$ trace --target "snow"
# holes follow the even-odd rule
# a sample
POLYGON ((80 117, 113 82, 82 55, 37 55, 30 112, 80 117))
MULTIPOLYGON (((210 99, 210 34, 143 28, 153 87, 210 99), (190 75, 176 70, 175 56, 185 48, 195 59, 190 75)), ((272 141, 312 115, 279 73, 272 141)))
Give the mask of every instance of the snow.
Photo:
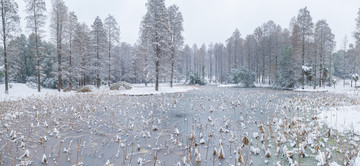
MULTIPOLYGON (((50 89, 42 88, 40 94, 36 89, 29 87, 25 84, 19 83, 10 83, 9 86, 9 94, 5 94, 4 89, 5 89, 5 85, 4 84, 0 84, 0 101, 14 101, 23 99, 31 97, 34 98, 43 98, 50 95, 63 95, 66 93, 62 92, 58 92, 58 91, 54 89, 50 89)), ((75 93, 73 92, 67 92, 66 95, 73 94, 75 93)))
POLYGON ((300 88, 294 89, 294 91, 299 92, 326 92, 336 94, 354 95, 357 96, 359 95, 359 90, 354 87, 354 84, 352 88, 350 85, 343 86, 342 83, 339 82, 338 85, 337 84, 334 89, 334 86, 330 87, 329 86, 321 87, 316 87, 316 89, 313 88, 313 86, 305 86, 305 88, 304 89, 300 88))
POLYGON ((354 161, 354 166, 360 166, 360 152, 354 161))
MULTIPOLYGON (((4 90, 5 88, 5 84, 0 84, 0 101, 15 101, 28 98, 36 98, 43 99, 49 96, 59 96, 64 97, 73 95, 78 93, 74 91, 68 92, 59 92, 55 89, 50 89, 42 88, 40 94, 36 89, 29 87, 25 84, 19 83, 11 83, 9 89, 9 94, 5 94, 4 90)), ((146 87, 145 88, 144 84, 135 84, 131 90, 127 90, 111 91, 106 87, 104 86, 98 89, 94 86, 90 86, 92 91, 94 91, 89 93, 100 93, 114 95, 128 95, 132 96, 143 95, 155 95, 173 93, 179 93, 186 92, 192 90, 199 89, 195 86, 186 86, 178 84, 173 86, 171 89, 168 84, 160 84, 159 91, 155 91, 153 85, 146 87)))
POLYGON ((229 88, 238 87, 238 85, 236 84, 221 84, 216 87, 225 88, 229 88))
MULTIPOLYGON (((242 87, 237 84, 210 84, 213 85, 217 85, 217 87, 223 88, 227 88, 242 87)), ((272 86, 273 85, 259 83, 255 83, 255 87, 267 88, 272 86)))
POLYGON ((359 76, 356 72, 355 74, 352 74, 352 79, 355 80, 359 78, 359 76))
POLYGON ((360 135, 360 105, 355 105, 353 106, 342 106, 331 108, 330 110, 321 112, 319 115, 319 119, 329 127, 329 128, 334 129, 341 133, 345 132, 346 131, 354 131, 356 135, 360 135))
POLYGON ((300 89, 302 88, 294 89, 295 92, 328 92, 328 89, 323 88, 319 88, 313 89, 313 87, 309 88, 300 89))
POLYGON ((160 85, 159 87, 159 91, 155 91, 154 87, 152 86, 145 87, 144 85, 136 85, 130 90, 125 90, 115 91, 111 92, 111 94, 130 95, 130 96, 153 95, 165 94, 172 93, 181 93, 189 91, 198 89, 198 87, 194 86, 176 85, 172 88, 168 85, 160 85))
POLYGON ((269 88, 273 86, 271 85, 266 83, 262 84, 264 83, 255 83, 255 87, 264 88, 269 88))
POLYGON ((304 66, 302 66, 302 70, 305 72, 310 72, 312 69, 312 67, 304 66))

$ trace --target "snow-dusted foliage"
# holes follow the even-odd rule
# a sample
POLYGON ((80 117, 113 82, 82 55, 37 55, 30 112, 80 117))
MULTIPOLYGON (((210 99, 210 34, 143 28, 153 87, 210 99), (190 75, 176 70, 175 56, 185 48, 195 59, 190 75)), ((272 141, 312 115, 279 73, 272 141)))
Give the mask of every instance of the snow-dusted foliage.
POLYGON ((352 74, 352 78, 356 83, 359 79, 359 76, 356 72, 355 74, 352 74))
POLYGON ((290 48, 286 48, 285 50, 284 48, 283 54, 279 59, 279 68, 277 74, 277 78, 275 84, 276 87, 281 88, 294 88, 295 84, 293 68, 291 66, 291 50, 290 48))
POLYGON ((180 57, 180 50, 183 45, 184 39, 182 35, 183 30, 183 17, 181 12, 180 11, 178 6, 174 5, 168 7, 168 12, 170 24, 170 33, 171 37, 170 42, 170 48, 171 52, 170 61, 170 85, 172 88, 175 73, 178 73, 178 69, 180 57))
POLYGON ((191 72, 187 75, 189 75, 189 78, 190 79, 186 80, 185 84, 192 85, 205 85, 207 84, 206 80, 205 80, 202 78, 196 73, 195 74, 191 72))
POLYGON ((305 65, 302 66, 302 71, 306 74, 310 74, 312 70, 312 67, 309 67, 305 65))
POLYGON ((9 85, 8 87, 9 79, 9 73, 8 55, 7 55, 9 51, 8 52, 7 45, 8 45, 10 40, 13 36, 16 31, 20 29, 18 25, 20 21, 19 19, 18 10, 18 6, 15 0, 2 0, 0 4, 0 8, 1 12, 0 11, 1 22, 0 27, 1 25, 1 31, 0 35, 2 44, 2 52, 4 59, 4 72, 5 80, 4 78, 5 84, 5 93, 8 93, 9 85))
POLYGON ((4 65, 2 66, 0 66, 0 79, 2 79, 2 78, 4 74, 3 75, 4 69, 4 65))
POLYGON ((113 80, 114 76, 112 71, 114 70, 113 62, 115 51, 114 46, 119 44, 120 38, 120 29, 118 24, 114 16, 110 15, 105 19, 104 23, 104 27, 106 31, 107 35, 107 55, 108 57, 106 61, 107 67, 107 79, 108 85, 109 87, 111 83, 109 83, 113 80))
POLYGON ((311 81, 313 77, 313 68, 306 65, 303 65, 302 68, 302 72, 306 77, 308 81, 311 81))
MULTIPOLYGON (((37 87, 39 92, 40 92, 40 88, 41 70, 41 65, 40 61, 42 58, 42 51, 40 50, 41 46, 40 47, 41 41, 41 36, 43 33, 42 27, 46 24, 46 16, 45 14, 47 10, 46 8, 46 4, 44 0, 25 0, 26 4, 27 4, 26 9, 27 14, 28 12, 28 16, 26 18, 27 22, 27 26, 32 32, 35 39, 35 45, 34 49, 31 53, 31 57, 36 57, 36 62, 37 82, 37 87)), ((22 56, 26 56, 26 55, 23 51, 22 56)), ((23 80, 25 79, 23 75, 23 80)))
POLYGON ((92 69, 91 67, 91 72, 96 82, 96 86, 99 88, 101 85, 101 81, 105 79, 104 78, 106 75, 106 59, 107 51, 106 46, 107 44, 106 31, 103 24, 101 18, 97 17, 94 22, 92 26, 92 31, 90 32, 91 36, 91 49, 95 51, 91 52, 92 56, 91 61, 92 69))
POLYGON ((255 75, 255 73, 244 68, 239 68, 241 69, 232 69, 231 79, 233 82, 233 83, 237 84, 241 83, 244 87, 255 87, 254 83, 256 78, 255 75))
POLYGON ((355 83, 355 87, 356 85, 356 84, 359 79, 359 75, 356 73, 354 74, 352 74, 352 79, 355 83))
POLYGON ((65 51, 64 46, 65 44, 66 26, 68 15, 68 9, 63 0, 52 0, 51 21, 50 27, 51 27, 52 36, 54 43, 56 47, 57 63, 57 69, 58 87, 58 91, 61 91, 62 87, 62 83, 64 75, 64 71, 63 60, 65 56, 65 51))
MULTIPOLYGON (((161 74, 162 68, 165 67, 165 62, 170 57, 168 56, 171 51, 170 44, 169 46, 171 40, 170 29, 169 14, 165 6, 165 0, 148 0, 147 5, 146 3, 147 12, 143 18, 140 29, 140 44, 142 48, 141 51, 143 55, 149 58, 146 63, 153 63, 154 65, 152 69, 151 69, 155 75, 154 82, 155 80, 155 90, 159 90, 159 81, 161 74)), ((147 68, 145 72, 150 73, 147 68)), ((148 74, 144 75, 148 77, 148 74)))
POLYGON ((282 27, 272 20, 267 21, 254 28, 254 32, 250 34, 242 34, 241 29, 235 28, 232 34, 228 34, 227 40, 222 42, 205 44, 196 44, 188 43, 184 46, 183 28, 184 20, 181 9, 177 5, 165 4, 165 0, 146 0, 146 13, 141 21, 140 30, 139 40, 134 44, 125 42, 120 43, 120 22, 110 14, 105 18, 96 17, 96 25, 88 26, 76 17, 76 13, 67 8, 64 0, 51 0, 52 7, 47 11, 48 1, 42 0, 25 0, 26 5, 25 9, 27 26, 29 32, 27 36, 18 33, 18 26, 11 27, 9 23, 17 23, 19 18, 15 17, 18 9, 14 0, 3 0, 4 4, 10 6, 4 11, 10 21, 5 20, 9 27, 4 34, 10 34, 3 46, 8 57, 0 56, 1 63, 6 69, 2 73, 5 77, 1 81, 10 82, 25 82, 30 77, 36 76, 35 84, 53 87, 48 81, 44 85, 44 80, 53 80, 56 76, 58 81, 57 86, 58 90, 77 88, 90 84, 102 85, 125 81, 133 83, 154 83, 157 90, 159 82, 172 84, 176 82, 182 82, 189 79, 191 72, 210 83, 231 83, 232 69, 244 68, 255 73, 256 83, 279 87, 310 86, 316 87, 331 86, 333 76, 353 80, 350 73, 360 73, 358 56, 360 39, 359 12, 356 20, 356 27, 352 37, 355 38, 355 43, 344 42, 344 47, 334 53, 335 43, 335 37, 330 26, 326 20, 313 20, 311 13, 306 7, 299 10, 297 15, 291 19, 290 27, 282 27), (282 63, 282 52, 286 49, 290 49, 285 68, 282 63), (45 28, 47 19, 51 27, 45 28), (311 67, 311 74, 306 74, 311 67), (5 59, 8 63, 6 68, 5 59), (50 33, 49 37, 44 35, 50 33), (45 14, 49 13, 49 18, 45 14))

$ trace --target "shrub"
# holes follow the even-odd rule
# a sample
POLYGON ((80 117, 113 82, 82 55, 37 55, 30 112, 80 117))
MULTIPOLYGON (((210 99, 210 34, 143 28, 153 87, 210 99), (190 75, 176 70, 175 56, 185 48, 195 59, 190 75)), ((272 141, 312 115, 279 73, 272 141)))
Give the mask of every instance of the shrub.
POLYGON ((241 69, 232 69, 231 74, 231 78, 233 82, 233 83, 237 84, 241 83, 244 87, 255 87, 254 83, 256 78, 255 73, 244 68, 239 68, 241 69))
POLYGON ((57 89, 58 83, 58 82, 57 78, 47 78, 43 81, 41 81, 41 85, 46 88, 55 89, 57 89))
POLYGON ((358 80, 359 80, 359 76, 356 72, 355 74, 352 74, 352 78, 355 82, 355 87, 358 80))
POLYGON ((294 72, 292 67, 291 58, 292 51, 291 48, 284 48, 283 53, 282 51, 282 56, 280 56, 278 62, 279 62, 278 67, 276 78, 275 86, 278 88, 283 89, 293 88, 295 87, 294 72))
POLYGON ((206 85, 207 83, 205 79, 201 78, 200 78, 198 74, 189 73, 189 80, 185 82, 187 83, 185 84, 192 85, 197 85, 195 84, 202 85, 206 85))
POLYGON ((132 88, 130 84, 126 82, 118 82, 114 84, 113 83, 110 87, 110 90, 119 90, 121 86, 122 87, 123 87, 127 90, 131 90, 132 88))
POLYGON ((68 92, 72 91, 72 88, 68 87, 62 91, 64 92, 68 92))
POLYGON ((81 88, 77 90, 77 92, 86 93, 87 92, 91 92, 91 88, 86 86, 82 87, 81 88))

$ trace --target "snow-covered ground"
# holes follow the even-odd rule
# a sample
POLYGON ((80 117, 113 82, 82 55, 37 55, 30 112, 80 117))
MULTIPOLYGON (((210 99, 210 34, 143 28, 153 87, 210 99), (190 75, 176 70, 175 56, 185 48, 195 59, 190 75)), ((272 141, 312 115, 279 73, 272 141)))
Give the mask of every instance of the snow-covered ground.
POLYGON ((236 84, 220 84, 216 86, 222 88, 227 88, 238 87, 238 85, 236 84))
MULTIPOLYGON (((241 85, 235 84, 211 84, 213 85, 217 85, 217 87, 226 88, 241 87, 241 85)), ((255 83, 255 87, 259 87, 264 88, 271 87, 271 85, 267 84, 255 83)))
MULTIPOLYGON (((23 99, 28 98, 40 98, 42 99, 48 96, 60 96, 64 97, 73 95, 78 93, 74 91, 68 92, 59 92, 55 89, 50 89, 42 88, 40 93, 35 89, 30 87, 25 84, 17 83, 11 83, 11 87, 9 90, 9 94, 5 94, 4 89, 4 84, 0 84, 0 101, 14 101, 23 99)), ((179 84, 175 84, 171 89, 168 84, 160 84, 159 91, 155 91, 153 85, 150 85, 146 88, 144 84, 134 84, 132 90, 127 90, 111 91, 105 86, 98 89, 94 86, 90 86, 92 93, 106 93, 114 95, 151 95, 171 93, 177 93, 186 92, 192 90, 199 89, 195 86, 186 86, 179 84)))
POLYGON ((341 133, 342 133, 346 131, 353 132, 358 135, 360 136, 360 106, 358 105, 355 105, 351 106, 342 106, 331 108, 332 109, 326 111, 322 111, 319 115, 319 117, 328 127, 336 130, 341 133))
POLYGON ((154 95, 172 93, 177 93, 186 92, 192 90, 199 89, 195 86, 192 86, 176 85, 171 88, 169 85, 164 85, 159 87, 159 91, 155 91, 154 87, 152 86, 145 87, 144 85, 136 85, 130 90, 123 90, 110 92, 113 94, 130 95, 154 95))
POLYGON ((75 93, 73 92, 68 92, 66 93, 62 92, 58 92, 58 91, 54 89, 50 89, 42 88, 40 93, 38 92, 36 88, 32 88, 26 85, 27 84, 17 83, 10 83, 9 90, 9 94, 5 94, 4 88, 5 90, 5 86, 4 84, 0 84, 0 101, 10 101, 19 100, 27 98, 45 98, 46 96, 53 95, 62 95, 60 96, 66 95, 70 95, 75 93))
POLYGON ((315 90, 312 86, 306 86, 304 89, 300 88, 295 89, 294 91, 301 92, 326 92, 338 94, 356 95, 359 95, 359 89, 355 88, 354 86, 352 87, 349 85, 344 85, 346 86, 341 85, 337 85, 334 89, 333 85, 332 87, 327 87, 329 86, 319 88, 317 86, 315 90))

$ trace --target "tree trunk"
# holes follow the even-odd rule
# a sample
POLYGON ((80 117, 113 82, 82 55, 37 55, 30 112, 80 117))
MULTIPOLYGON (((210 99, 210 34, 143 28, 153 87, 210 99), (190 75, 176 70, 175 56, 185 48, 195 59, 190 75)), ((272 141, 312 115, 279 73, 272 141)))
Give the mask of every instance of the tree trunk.
POLYGON ((35 41, 36 53, 37 67, 36 71, 37 69, 37 74, 38 92, 42 91, 41 90, 40 79, 40 63, 39 46, 38 31, 37 22, 36 5, 34 7, 33 13, 34 11, 34 23, 35 37, 35 41))
POLYGON ((265 84, 265 50, 266 49, 262 48, 263 49, 262 62, 262 84, 265 84))
POLYGON ((175 52, 175 50, 173 47, 172 49, 171 64, 171 69, 170 84, 171 89, 173 86, 173 82, 174 68, 174 60, 175 54, 174 56, 175 52))
POLYGON ((156 46, 156 51, 155 55, 156 53, 155 68, 156 75, 155 86, 155 91, 158 91, 159 89, 159 74, 160 58, 161 55, 160 54, 161 52, 159 46, 156 46))
POLYGON ((156 60, 155 65, 156 78, 155 83, 155 91, 158 91, 159 89, 159 60, 156 60))
POLYGON ((57 46, 58 62, 58 91, 60 92, 62 88, 62 77, 61 60, 62 59, 61 56, 62 56, 61 53, 62 48, 61 44, 61 40, 62 26, 59 22, 59 13, 57 13, 57 33, 56 31, 57 39, 57 46))
POLYGON ((2 27, 3 43, 3 50, 4 48, 3 52, 4 58, 5 76, 5 94, 6 94, 10 93, 7 91, 9 91, 8 86, 8 70, 7 57, 6 40, 6 26, 5 13, 4 8, 5 8, 3 0, 1 0, 1 4, 2 6, 1 10, 2 16, 1 14, 2 18, 2 27))
POLYGON ((269 74, 268 79, 269 77, 268 83, 270 86, 271 82, 272 68, 271 69, 272 65, 272 59, 271 61, 272 57, 272 40, 271 35, 270 33, 269 46, 270 49, 269 54, 269 74))
MULTIPOLYGON (((305 64, 305 36, 304 32, 305 33, 303 29, 302 40, 302 66, 306 65, 305 64)), ((302 89, 304 89, 305 79, 305 75, 303 71, 302 73, 302 89)))
POLYGON ((70 44, 69 53, 69 88, 71 91, 72 87, 72 40, 71 31, 70 33, 70 37, 69 46, 70 44))
POLYGON ((108 64, 109 62, 108 67, 108 86, 110 87, 111 82, 110 84, 111 78, 111 33, 110 29, 108 30, 109 34, 109 43, 108 52, 109 60, 108 64))
MULTIPOLYGON (((3 39, 3 43, 4 51, 3 49, 4 58, 5 74, 5 94, 8 94, 9 93, 8 82, 8 68, 7 57, 6 42, 6 37, 4 34, 3 39)), ((5 28, 3 28, 3 33, 5 33, 5 28)))
POLYGON ((316 36, 315 38, 315 56, 314 69, 314 73, 313 84, 313 88, 316 89, 316 80, 317 74, 316 73, 317 69, 316 71, 317 59, 317 49, 316 40, 316 36))

